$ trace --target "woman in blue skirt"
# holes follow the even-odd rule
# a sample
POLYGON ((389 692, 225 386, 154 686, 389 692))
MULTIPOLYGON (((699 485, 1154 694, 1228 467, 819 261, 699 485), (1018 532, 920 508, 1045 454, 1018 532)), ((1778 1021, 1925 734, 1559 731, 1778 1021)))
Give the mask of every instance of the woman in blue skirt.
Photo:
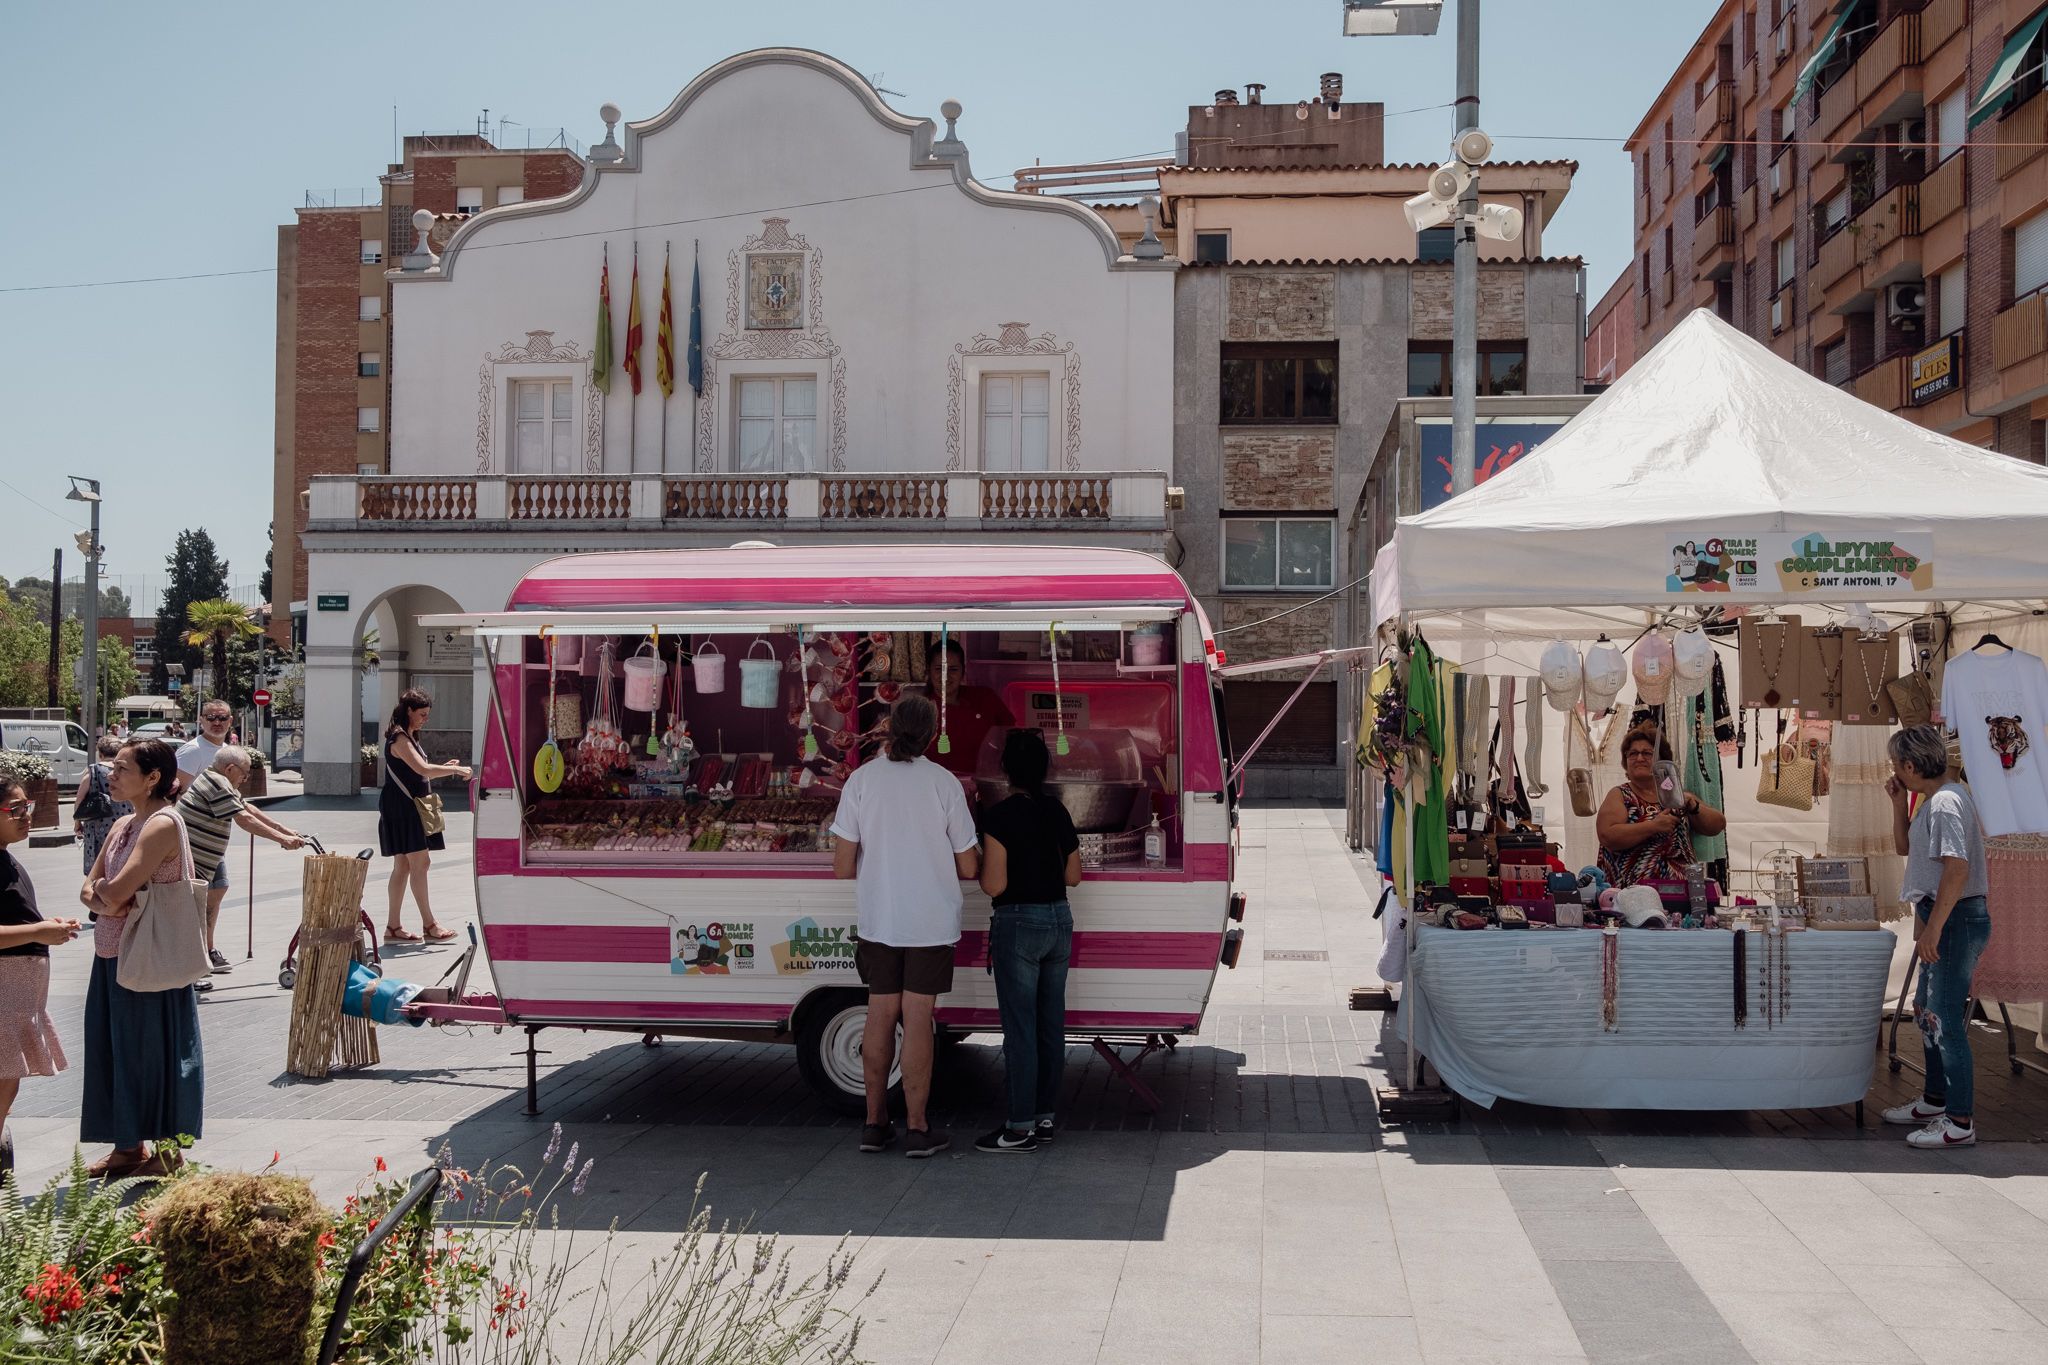
POLYGON ((151 739, 125 743, 111 765, 108 784, 114 799, 130 802, 135 810, 113 828, 81 891, 81 901, 96 915, 94 960, 86 1002, 81 1141, 112 1144, 113 1151, 87 1168, 95 1177, 166 1174, 178 1161, 177 1139, 201 1136, 204 1078, 196 991, 190 986, 155 992, 132 991, 118 983, 117 972, 123 925, 144 885, 171 883, 194 876, 184 825, 170 803, 179 776, 174 749, 162 741, 151 739))

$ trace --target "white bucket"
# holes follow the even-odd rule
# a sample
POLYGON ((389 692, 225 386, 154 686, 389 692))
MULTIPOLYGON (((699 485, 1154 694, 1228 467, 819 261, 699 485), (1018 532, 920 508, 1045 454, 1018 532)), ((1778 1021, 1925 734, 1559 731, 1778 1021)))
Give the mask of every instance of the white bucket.
POLYGON ((584 649, 584 637, 579 635, 569 636, 550 636, 552 641, 554 662, 560 667, 580 667, 584 649))
POLYGON ((740 661, 742 683, 741 690, 741 706, 752 709, 773 709, 776 705, 782 667, 766 640, 757 638, 750 646, 748 656, 740 661), (768 650, 768 658, 754 657, 753 651, 758 648, 768 650))
POLYGON ((725 658, 708 639, 698 649, 691 659, 696 689, 701 693, 719 693, 725 690, 725 658))
POLYGON ((640 651, 624 662, 624 706, 629 710, 653 712, 659 709, 667 663, 656 654, 648 654, 654 647, 652 642, 644 642, 640 651))
POLYGON ((1155 627, 1139 627, 1130 634, 1129 643, 1132 666, 1156 666, 1165 662, 1165 639, 1163 631, 1155 627))

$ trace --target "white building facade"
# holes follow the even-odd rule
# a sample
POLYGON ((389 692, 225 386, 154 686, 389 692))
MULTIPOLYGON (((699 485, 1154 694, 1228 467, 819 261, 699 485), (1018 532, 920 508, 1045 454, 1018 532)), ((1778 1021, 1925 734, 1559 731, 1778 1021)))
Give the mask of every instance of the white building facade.
POLYGON ((1135 546, 1173 557, 1167 509, 1173 438, 1173 261, 1149 237, 1128 254, 1101 218, 1074 202, 992 190, 973 179, 952 104, 945 127, 890 110, 860 74, 821 54, 776 48, 737 55, 704 72, 661 113, 606 136, 572 194, 481 211, 456 228, 437 257, 416 250, 392 278, 391 475, 313 480, 308 527, 307 790, 328 795, 356 790, 364 634, 374 631, 380 711, 406 686, 425 687, 438 701, 430 752, 464 754, 477 716, 467 641, 428 637, 415 622, 425 612, 500 610, 515 580, 543 557, 586 549, 826 538, 854 541, 1012 537, 1135 546), (672 294, 674 394, 663 396, 656 359, 665 260, 672 294), (608 394, 596 380, 600 279, 608 264, 613 357, 608 394), (636 247, 641 330, 639 394, 624 369, 636 247), (701 391, 688 383, 694 273, 701 340, 701 391))

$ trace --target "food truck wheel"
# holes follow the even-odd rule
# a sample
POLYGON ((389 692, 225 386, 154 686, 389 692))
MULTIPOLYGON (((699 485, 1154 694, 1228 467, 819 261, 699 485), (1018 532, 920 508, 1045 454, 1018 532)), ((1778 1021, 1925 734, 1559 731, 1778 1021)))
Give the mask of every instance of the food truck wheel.
MULTIPOLYGON (((834 1109, 849 1115, 860 1115, 866 1110, 862 1062, 862 1037, 867 1017, 867 1001, 864 992, 837 990, 817 993, 804 1001, 797 1019, 797 1057, 800 1074, 834 1109)), ((890 1074, 892 1105, 900 1096, 900 1064, 890 1074)))

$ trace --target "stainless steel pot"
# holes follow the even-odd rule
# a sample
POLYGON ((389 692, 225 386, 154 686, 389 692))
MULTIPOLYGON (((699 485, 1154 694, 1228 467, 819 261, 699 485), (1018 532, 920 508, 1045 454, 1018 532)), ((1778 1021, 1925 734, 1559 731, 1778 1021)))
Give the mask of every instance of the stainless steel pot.
MULTIPOLYGON (((1055 780, 1046 782, 1047 793, 1058 798, 1067 811, 1078 833, 1116 832, 1126 828, 1131 809, 1145 789, 1141 783, 1065 782, 1055 780)), ((1011 796, 1011 788, 1006 779, 985 777, 975 778, 979 800, 983 806, 993 805, 1011 796)))

